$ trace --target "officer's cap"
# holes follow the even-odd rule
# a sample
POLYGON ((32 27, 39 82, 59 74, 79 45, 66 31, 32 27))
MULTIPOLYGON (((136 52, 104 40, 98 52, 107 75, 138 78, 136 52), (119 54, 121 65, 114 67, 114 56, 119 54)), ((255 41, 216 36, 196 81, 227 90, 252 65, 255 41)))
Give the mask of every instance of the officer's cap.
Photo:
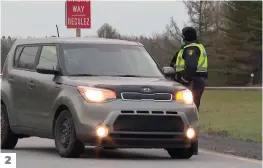
POLYGON ((182 34, 184 38, 184 40, 189 41, 197 40, 197 35, 196 30, 192 27, 184 27, 182 30, 182 34))

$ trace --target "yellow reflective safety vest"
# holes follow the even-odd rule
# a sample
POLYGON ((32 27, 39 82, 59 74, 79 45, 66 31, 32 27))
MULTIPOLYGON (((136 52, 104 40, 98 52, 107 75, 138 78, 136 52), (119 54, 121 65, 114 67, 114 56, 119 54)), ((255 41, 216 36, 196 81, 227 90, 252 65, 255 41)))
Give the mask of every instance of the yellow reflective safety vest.
POLYGON ((183 56, 183 53, 185 49, 189 47, 194 46, 198 47, 200 50, 200 54, 198 62, 197 71, 195 72, 207 72, 208 63, 208 59, 206 51, 203 45, 201 44, 196 43, 193 43, 189 44, 183 47, 178 53, 175 65, 174 66, 176 67, 174 67, 177 73, 178 72, 185 70, 185 61, 182 56, 183 56))

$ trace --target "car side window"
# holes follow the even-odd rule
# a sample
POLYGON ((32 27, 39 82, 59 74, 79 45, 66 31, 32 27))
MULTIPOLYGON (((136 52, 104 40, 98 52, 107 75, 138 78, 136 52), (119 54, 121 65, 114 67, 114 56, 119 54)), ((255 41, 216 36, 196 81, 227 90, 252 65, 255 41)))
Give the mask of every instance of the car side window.
POLYGON ((40 55, 39 64, 43 64, 45 65, 49 64, 55 67, 57 66, 58 62, 57 54, 57 50, 56 46, 44 46, 43 45, 42 50, 40 55))
POLYGON ((30 70, 34 69, 35 60, 39 47, 37 46, 25 46, 18 61, 17 68, 30 69, 30 70))
POLYGON ((19 46, 16 48, 15 55, 14 66, 16 67, 18 64, 19 57, 23 49, 23 46, 19 46))

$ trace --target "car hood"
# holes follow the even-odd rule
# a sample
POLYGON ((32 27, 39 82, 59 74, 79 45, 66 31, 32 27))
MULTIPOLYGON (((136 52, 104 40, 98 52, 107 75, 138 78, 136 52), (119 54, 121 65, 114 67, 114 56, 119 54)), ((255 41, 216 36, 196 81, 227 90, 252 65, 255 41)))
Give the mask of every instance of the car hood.
POLYGON ((104 77, 71 77, 65 78, 64 82, 63 83, 68 85, 75 86, 88 86, 107 85, 116 85, 116 86, 120 85, 124 85, 145 86, 154 86, 173 87, 183 87, 182 85, 174 81, 162 78, 152 78, 132 77, 108 77, 102 76, 104 77))
POLYGON ((126 77, 108 77, 104 76, 102 77, 68 77, 64 78, 62 82, 60 82, 66 85, 75 86, 84 86, 95 87, 114 90, 114 91, 119 95, 124 92, 134 92, 147 93, 143 90, 146 88, 150 90, 147 94, 156 93, 173 93, 178 90, 184 89, 186 88, 182 85, 174 81, 163 78, 158 78, 126 77))
POLYGON ((128 92, 132 92, 149 94, 156 93, 170 93, 172 94, 177 91, 185 88, 184 86, 174 81, 163 78, 153 78, 131 77, 108 77, 105 76, 101 77, 98 76, 94 77, 66 77, 62 79, 61 83, 72 86, 85 86, 101 88, 113 90, 117 93, 118 97, 120 97, 121 93, 128 92), (149 91, 145 92, 145 90, 146 89, 149 91))

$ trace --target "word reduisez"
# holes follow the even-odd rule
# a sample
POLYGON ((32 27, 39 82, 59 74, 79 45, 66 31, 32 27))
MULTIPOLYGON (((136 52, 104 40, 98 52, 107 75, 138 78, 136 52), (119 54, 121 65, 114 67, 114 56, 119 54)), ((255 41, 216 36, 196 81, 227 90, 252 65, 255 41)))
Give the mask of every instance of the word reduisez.
POLYGON ((89 26, 90 22, 90 19, 88 18, 79 18, 75 17, 77 18, 68 18, 68 25, 72 25, 72 26, 76 25, 83 26, 89 26))
POLYGON ((67 0, 67 2, 89 2, 91 0, 67 0))

